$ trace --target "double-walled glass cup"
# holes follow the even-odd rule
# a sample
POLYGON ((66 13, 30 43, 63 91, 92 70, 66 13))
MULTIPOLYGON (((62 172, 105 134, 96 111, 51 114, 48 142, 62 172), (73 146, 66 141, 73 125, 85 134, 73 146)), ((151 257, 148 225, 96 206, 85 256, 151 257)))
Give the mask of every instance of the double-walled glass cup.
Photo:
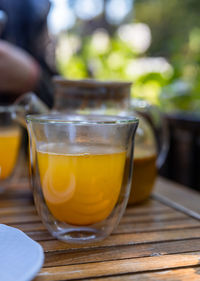
POLYGON ((26 127, 25 116, 29 113, 45 113, 49 110, 47 108, 35 94, 31 93, 26 93, 18 98, 13 105, 0 105, 0 193, 5 190, 8 184, 18 177, 24 177, 28 176, 28 169, 26 169, 26 164, 25 149, 22 145, 26 144, 24 137, 24 130, 26 127))
POLYGON ((18 158, 20 148, 21 138, 21 128, 19 124, 16 120, 16 112, 18 112, 22 109, 20 107, 12 106, 0 106, 0 192, 1 192, 5 189, 6 185, 11 179, 14 174, 15 169, 18 158))
POLYGON ((30 141, 30 153, 32 181, 34 198, 37 209, 46 227, 53 236, 66 242, 77 243, 85 243, 102 240, 110 234, 117 225, 125 209, 129 196, 132 172, 134 140, 135 133, 138 123, 138 119, 134 117, 127 117, 92 115, 64 115, 51 114, 47 115, 31 115, 27 117, 27 122, 30 141))

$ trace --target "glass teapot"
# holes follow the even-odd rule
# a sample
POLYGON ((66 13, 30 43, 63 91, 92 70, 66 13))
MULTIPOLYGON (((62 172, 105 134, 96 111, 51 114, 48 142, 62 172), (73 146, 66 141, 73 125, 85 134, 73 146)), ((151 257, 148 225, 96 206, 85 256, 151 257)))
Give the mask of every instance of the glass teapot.
POLYGON ((55 104, 53 110, 55 112, 95 114, 116 115, 124 116, 131 115, 138 116, 140 120, 135 139, 134 165, 133 170, 133 176, 131 189, 131 193, 129 199, 129 204, 141 202, 149 197, 153 188, 158 169, 162 166, 166 157, 168 149, 167 132, 166 127, 162 124, 158 130, 159 124, 161 124, 160 114, 157 109, 150 106, 147 102, 135 100, 131 102, 130 97, 130 91, 132 83, 128 82, 105 81, 85 80, 66 80, 60 77, 54 77, 55 87, 55 104), (160 140, 160 135, 162 136, 160 140))

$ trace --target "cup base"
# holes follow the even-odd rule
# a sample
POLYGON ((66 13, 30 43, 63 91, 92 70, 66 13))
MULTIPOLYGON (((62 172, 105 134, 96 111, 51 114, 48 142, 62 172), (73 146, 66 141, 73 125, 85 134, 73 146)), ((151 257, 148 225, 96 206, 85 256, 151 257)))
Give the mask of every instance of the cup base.
POLYGON ((103 236, 101 231, 97 231, 96 229, 87 227, 81 227, 79 228, 70 228, 66 230, 58 231, 60 232, 53 233, 53 236, 60 240, 64 242, 78 244, 84 244, 88 243, 95 242, 102 240, 105 238, 105 235, 103 236))

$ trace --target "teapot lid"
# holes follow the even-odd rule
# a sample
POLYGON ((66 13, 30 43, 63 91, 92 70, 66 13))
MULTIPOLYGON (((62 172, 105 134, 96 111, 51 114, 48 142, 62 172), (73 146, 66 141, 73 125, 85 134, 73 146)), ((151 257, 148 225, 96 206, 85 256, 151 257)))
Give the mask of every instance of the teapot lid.
POLYGON ((132 82, 124 81, 119 81, 111 80, 113 81, 107 80, 109 81, 90 79, 73 80, 69 80, 64 78, 60 76, 55 76, 53 79, 53 81, 56 85, 73 87, 89 88, 93 88, 102 87, 109 88, 130 87, 132 84, 132 82))
POLYGON ((116 107, 120 105, 122 107, 127 107, 129 102, 130 96, 130 90, 131 82, 117 81, 101 81, 93 79, 73 80, 68 80, 64 78, 58 76, 54 78, 54 82, 56 87, 55 96, 55 102, 54 109, 59 110, 74 109, 97 108, 116 107))

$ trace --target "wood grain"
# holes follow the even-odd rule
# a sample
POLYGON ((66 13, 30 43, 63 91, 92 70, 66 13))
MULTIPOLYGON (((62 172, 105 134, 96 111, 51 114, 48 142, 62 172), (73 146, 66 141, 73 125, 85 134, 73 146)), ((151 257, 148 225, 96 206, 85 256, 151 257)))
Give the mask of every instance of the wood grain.
POLYGON ((131 258, 135 258, 153 256, 158 256, 170 254, 185 253, 193 251, 200 251, 200 239, 189 239, 191 240, 180 241, 173 241, 157 243, 135 245, 131 245, 120 247, 108 247, 100 249, 88 249, 78 250, 73 251, 69 250, 65 252, 59 252, 47 253, 46 255, 44 267, 48 267, 65 265, 76 264, 81 264, 85 263, 105 261, 122 259, 131 258))
POLYGON ((200 256, 200 252, 196 252, 194 253, 181 254, 158 256, 154 257, 136 258, 132 259, 118 260, 102 262, 96 262, 88 264, 81 264, 55 267, 43 268, 36 279, 36 281, 65 280, 67 279, 70 280, 85 278, 115 275, 148 271, 182 267, 187 266, 194 266, 199 265, 200 256))
POLYGON ((160 221, 140 222, 135 223, 127 224, 120 223, 116 230, 115 229, 114 233, 124 233, 143 232, 150 232, 158 230, 182 229, 187 228, 198 227, 200 226, 200 222, 194 219, 192 219, 187 217, 184 219, 176 219, 170 220, 160 221))
POLYGON ((20 183, 14 185, 4 194, 0 197, 0 222, 19 228, 32 238, 37 241, 43 246, 45 253, 45 262, 41 271, 35 279, 35 281, 80 280, 112 281, 137 280, 141 281, 166 280, 173 281, 182 280, 187 281, 200 280, 200 221, 196 215, 193 216, 193 212, 198 212, 199 208, 200 196, 192 192, 190 198, 190 190, 184 187, 182 193, 182 187, 168 181, 159 178, 154 194, 152 198, 140 205, 128 207, 118 227, 110 237, 101 242, 85 245, 72 245, 61 242, 52 237, 45 228, 36 212, 30 190, 26 189, 25 181, 22 185, 24 189, 20 190, 20 183), (184 205, 186 201, 191 202, 184 205), (190 211, 190 206, 193 205, 190 211))
POLYGON ((159 242, 168 241, 172 241, 189 239, 194 238, 200 238, 200 227, 192 229, 176 230, 159 231, 148 233, 150 232, 142 233, 123 234, 119 234, 109 236, 108 238, 101 242, 81 245, 74 245, 76 244, 71 245, 57 240, 47 241, 41 241, 41 245, 43 246, 45 252, 58 251, 64 251, 68 249, 89 248, 107 247, 111 247, 129 245, 133 245, 145 243, 159 242))
POLYGON ((8 207, 1 207, 1 211, 0 212, 1 216, 12 216, 13 214, 17 215, 16 214, 20 215, 21 213, 21 215, 28 214, 36 214, 36 210, 34 206, 30 205, 26 206, 22 206, 8 207))
POLYGON ((200 267, 196 266, 198 267, 179 269, 170 269, 154 272, 138 274, 130 274, 118 276, 110 277, 86 279, 83 280, 87 281, 91 280, 96 281, 136 281, 140 280, 147 281, 193 281, 199 281, 200 279, 200 267))
POLYGON ((179 184, 175 183, 171 183, 169 180, 158 178, 155 187, 153 194, 153 197, 158 200, 170 206, 180 210, 188 215, 192 216, 198 219, 200 219, 200 206, 199 202, 200 196, 198 192, 194 190, 185 187, 179 184))

